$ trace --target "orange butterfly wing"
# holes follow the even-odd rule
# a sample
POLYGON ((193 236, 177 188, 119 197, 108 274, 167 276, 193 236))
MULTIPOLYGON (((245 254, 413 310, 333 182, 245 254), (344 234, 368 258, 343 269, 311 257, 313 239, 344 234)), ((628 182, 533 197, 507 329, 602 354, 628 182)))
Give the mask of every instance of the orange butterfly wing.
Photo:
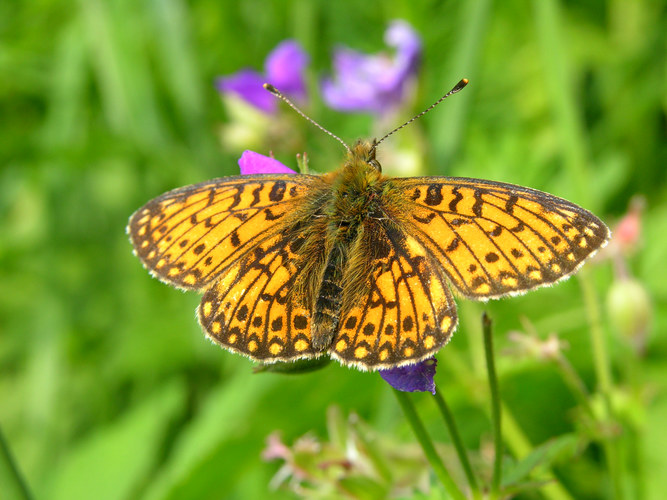
MULTIPOLYGON (((366 257, 371 259, 372 274, 366 278, 365 294, 355 294, 346 298, 348 306, 344 307, 337 332, 330 349, 330 354, 344 364, 353 365, 361 369, 383 369, 416 362, 431 356, 448 341, 457 324, 456 307, 439 264, 433 260, 426 249, 414 238, 395 227, 367 221, 364 230, 366 241, 362 243, 366 257)), ((343 290, 349 290, 345 285, 347 277, 343 276, 343 290)))
POLYGON ((388 207, 389 214, 402 220, 407 231, 437 259, 458 291, 467 298, 484 300, 522 292, 555 282, 568 276, 581 266, 585 259, 607 243, 610 233, 605 224, 591 213, 570 202, 533 189, 497 182, 464 178, 433 177, 397 179, 390 180, 410 200, 405 202, 401 213, 391 213, 392 207, 388 207))
POLYGON ((218 179, 170 191, 150 201, 131 216, 127 229, 136 254, 151 273, 162 281, 179 288, 201 290, 210 285, 222 271, 231 266, 256 246, 283 228, 285 216, 293 212, 312 186, 320 182, 318 177, 306 175, 250 175, 218 179))
POLYGON ((286 361, 317 356, 324 353, 314 351, 311 344, 311 298, 299 294, 294 287, 305 271, 304 260, 294 253, 294 239, 278 234, 264 240, 252 251, 227 269, 204 295, 198 310, 199 322, 209 338, 228 349, 245 355, 255 360, 267 362, 286 361))

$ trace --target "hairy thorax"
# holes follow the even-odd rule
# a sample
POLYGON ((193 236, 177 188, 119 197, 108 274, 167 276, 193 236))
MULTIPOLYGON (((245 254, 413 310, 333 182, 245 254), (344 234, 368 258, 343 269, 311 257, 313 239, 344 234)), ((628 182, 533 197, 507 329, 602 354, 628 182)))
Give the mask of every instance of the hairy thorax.
POLYGON ((380 165, 375 159, 371 143, 358 143, 352 150, 342 169, 331 177, 332 195, 324 209, 327 222, 326 237, 324 242, 325 254, 325 264, 318 279, 315 306, 313 310, 313 346, 319 350, 326 349, 330 344, 336 332, 343 307, 343 297, 355 297, 363 288, 363 283, 357 283, 362 273, 357 267, 359 262, 368 261, 364 258, 364 233, 384 218, 382 207, 384 185, 386 181, 382 177, 380 165))

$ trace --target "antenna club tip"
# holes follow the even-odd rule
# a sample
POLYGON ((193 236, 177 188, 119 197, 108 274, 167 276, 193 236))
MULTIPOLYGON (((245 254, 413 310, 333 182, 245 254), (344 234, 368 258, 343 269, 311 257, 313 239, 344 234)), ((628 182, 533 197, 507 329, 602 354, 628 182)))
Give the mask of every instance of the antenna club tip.
POLYGON ((458 82, 452 90, 452 94, 461 90, 467 85, 469 81, 467 78, 463 78, 458 82))
POLYGON ((271 93, 275 95, 278 93, 277 89, 272 85, 269 83, 265 83, 262 85, 264 89, 271 93))

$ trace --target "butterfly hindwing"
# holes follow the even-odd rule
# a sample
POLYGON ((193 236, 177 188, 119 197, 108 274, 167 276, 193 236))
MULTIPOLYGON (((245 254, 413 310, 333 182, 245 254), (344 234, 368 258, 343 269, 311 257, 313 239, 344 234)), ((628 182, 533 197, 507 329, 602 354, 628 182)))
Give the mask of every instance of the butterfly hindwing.
POLYGON ((204 289, 225 269, 263 240, 281 229, 284 216, 292 212, 318 178, 305 175, 250 175, 218 179, 174 190, 152 200, 132 215, 128 225, 128 231, 136 253, 147 269, 160 280, 177 287, 188 289, 204 289))
POLYGON ((393 184, 406 193, 405 213, 395 215, 404 220, 406 229, 440 262, 451 282, 463 296, 475 299, 495 298, 521 292, 555 282, 571 274, 580 267, 584 260, 605 244, 609 236, 609 231, 602 221, 589 212, 572 203, 536 190, 503 183, 463 178, 418 178, 392 179, 393 184))
POLYGON ((330 350, 332 356, 344 364, 373 370, 413 363, 432 355, 448 341, 457 324, 456 307, 447 286, 444 274, 418 241, 395 228, 380 228, 378 223, 364 231, 369 241, 364 246, 369 249, 376 249, 370 264, 373 270, 367 280, 363 294, 353 294, 341 316, 338 329, 330 350))
POLYGON ((215 283, 204 295, 198 310, 199 322, 209 338, 228 349, 245 355, 255 360, 267 362, 292 360, 317 356, 311 345, 311 301, 297 292, 294 287, 304 269, 303 260, 293 253, 290 239, 280 234, 268 238, 242 259, 223 272, 215 283))

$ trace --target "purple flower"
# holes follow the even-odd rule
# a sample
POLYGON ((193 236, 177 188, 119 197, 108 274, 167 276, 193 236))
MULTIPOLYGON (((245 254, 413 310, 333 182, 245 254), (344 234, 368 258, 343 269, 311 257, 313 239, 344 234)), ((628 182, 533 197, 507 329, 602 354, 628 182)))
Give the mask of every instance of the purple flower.
POLYGON ((242 155, 238 162, 240 169, 241 175, 264 174, 274 174, 278 173, 283 174, 294 174, 298 173, 289 168, 274 158, 268 157, 252 151, 246 150, 242 155))
POLYGON ((430 392, 434 394, 436 390, 435 386, 434 377, 436 371, 437 361, 435 358, 429 358, 418 363, 385 370, 380 370, 379 373, 383 379, 395 389, 406 392, 430 392))
POLYGON ((251 69, 245 69, 226 77, 221 77, 216 80, 216 87, 220 92, 234 94, 264 112, 273 113, 277 106, 277 99, 263 88, 264 83, 270 83, 283 93, 299 101, 305 100, 306 94, 305 83, 303 74, 305 67, 309 61, 308 57, 299 44, 293 40, 285 40, 278 45, 268 56, 265 62, 265 75, 251 69))
POLYGON ((380 115, 389 112, 401 103, 408 83, 415 75, 418 67, 421 53, 421 41, 418 35, 406 21, 396 20, 391 23, 385 34, 385 43, 397 50, 393 59, 385 54, 368 55, 344 48, 338 49, 334 54, 334 78, 325 78, 321 83, 323 98, 331 108, 343 111, 369 111, 380 115))

